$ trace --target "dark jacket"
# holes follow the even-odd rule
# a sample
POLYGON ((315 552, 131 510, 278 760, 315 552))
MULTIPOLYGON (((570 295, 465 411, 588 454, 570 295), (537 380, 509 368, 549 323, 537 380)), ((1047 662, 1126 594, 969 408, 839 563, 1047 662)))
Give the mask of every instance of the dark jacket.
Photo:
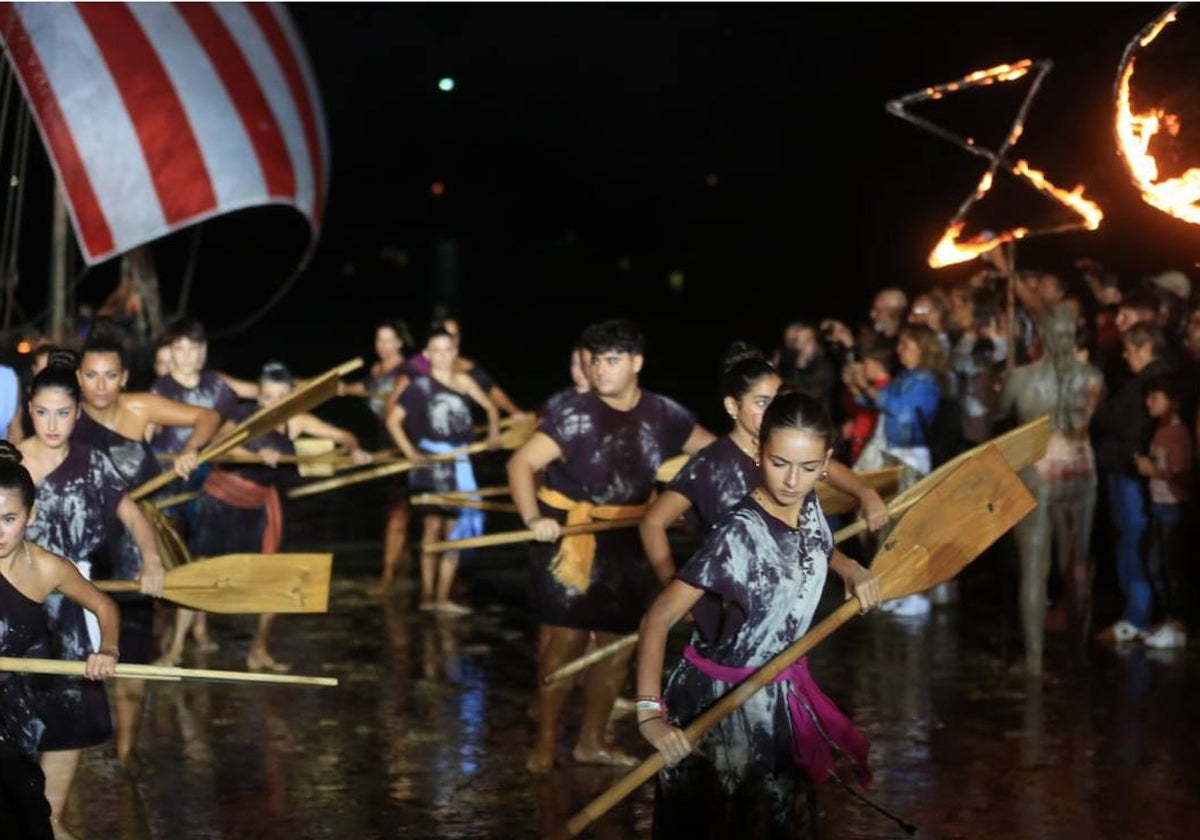
POLYGON ((1138 374, 1125 379, 1099 405, 1093 418, 1090 430, 1098 469, 1103 472, 1115 472, 1135 476, 1133 456, 1138 453, 1145 452, 1154 428, 1154 422, 1146 411, 1143 390, 1145 383, 1154 376, 1171 372, 1171 367, 1166 360, 1160 358, 1151 362, 1138 374))

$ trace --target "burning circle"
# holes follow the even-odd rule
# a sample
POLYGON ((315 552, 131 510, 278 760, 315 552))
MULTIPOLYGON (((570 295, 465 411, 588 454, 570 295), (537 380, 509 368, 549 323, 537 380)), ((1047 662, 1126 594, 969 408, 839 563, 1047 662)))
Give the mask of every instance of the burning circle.
POLYGON ((1116 103, 1114 127, 1118 150, 1144 201, 1158 210, 1192 224, 1200 224, 1200 167, 1186 164, 1187 153, 1200 146, 1196 141, 1200 126, 1200 98, 1192 88, 1179 86, 1179 78, 1194 79, 1194 72, 1179 73, 1179 56, 1194 63, 1194 45, 1173 45, 1158 39, 1170 25, 1176 23, 1185 4, 1176 4, 1150 23, 1127 45, 1118 70, 1115 93, 1116 103), (1135 64, 1142 63, 1139 81, 1143 83, 1136 92, 1133 88, 1135 64), (1183 119, 1185 114, 1196 119, 1183 119))

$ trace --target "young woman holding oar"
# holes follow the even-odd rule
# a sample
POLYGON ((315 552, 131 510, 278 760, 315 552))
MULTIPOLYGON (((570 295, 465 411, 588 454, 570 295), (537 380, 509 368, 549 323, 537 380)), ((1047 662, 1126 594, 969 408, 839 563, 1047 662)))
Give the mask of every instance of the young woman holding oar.
MULTIPOLYGON (((725 409, 734 423, 731 432, 703 449, 690 459, 649 508, 639 528, 646 555, 660 582, 666 585, 676 573, 666 529, 684 515, 704 532, 761 482, 758 463, 759 429, 764 411, 779 390, 782 380, 776 368, 754 348, 738 341, 729 349, 724 360, 721 388, 725 409)), ((877 492, 863 484, 853 471, 832 459, 822 476, 835 488, 859 499, 860 508, 872 531, 882 527, 888 522, 887 508, 877 492)))
MULTIPOLYGON (((119 657, 118 609, 113 601, 91 585, 69 560, 26 541, 26 528, 34 517, 35 487, 29 472, 21 465, 22 454, 8 441, 0 441, 0 617, 0 656, 22 656, 36 649, 46 636, 46 615, 41 605, 55 592, 97 617, 100 640, 99 649, 86 655, 85 674, 89 680, 101 680, 113 674, 119 657)), ((37 750, 44 726, 24 675, 10 674, 0 681, 0 821, 5 835, 30 840, 52 840, 55 834, 50 805, 45 796, 45 777, 37 761, 37 750)))
MULTIPOLYGON (((452 335, 443 329, 434 329, 428 338, 424 354, 430 364, 429 376, 416 376, 402 392, 387 419, 387 427, 396 444, 413 463, 424 463, 427 453, 447 452, 470 443, 474 438, 469 399, 483 407, 488 417, 488 444, 494 448, 500 445, 498 409, 469 374, 456 371, 457 345, 452 335)), ((445 552, 440 557, 423 551, 421 555, 421 593, 419 608, 445 615, 461 615, 471 612, 469 608, 454 602, 450 598, 459 558, 458 552, 445 552)), ((483 528, 483 512, 468 508, 425 507, 422 543, 479 536, 483 528)), ((409 487, 416 492, 453 492, 477 488, 469 456, 462 456, 451 462, 437 462, 409 472, 409 487)))
MULTIPOLYGON (((35 433, 18 447, 38 489, 37 515, 28 528, 28 539, 54 553, 69 558, 88 578, 93 558, 114 533, 117 518, 132 536, 141 557, 140 588, 143 595, 161 595, 164 571, 150 522, 127 494, 125 480, 106 454, 71 439, 81 410, 75 355, 61 350, 51 355, 48 365, 32 380, 27 401, 35 433)), ((60 677, 44 677, 33 681, 41 716, 46 726, 42 741, 42 767, 47 777, 47 795, 56 818, 61 816, 82 748, 103 743, 113 734, 106 694, 101 686, 60 677)), ((44 605, 50 629, 46 651, 51 658, 82 659, 98 647, 99 640, 94 621, 82 608, 56 594, 47 598, 44 605)))
POLYGON ((654 823, 654 837, 717 836, 812 837, 816 828, 813 783, 824 781, 832 768, 829 743, 850 760, 856 772, 866 775, 867 741, 814 684, 803 659, 782 673, 780 681, 758 693, 693 746, 677 726, 695 718, 735 685, 806 632, 819 602, 828 569, 838 574, 866 611, 880 602, 879 582, 871 572, 836 550, 814 489, 832 454, 833 426, 824 407, 809 395, 788 394, 777 397, 763 413, 760 442, 761 484, 716 525, 703 544, 651 606, 642 621, 637 671, 639 731, 665 758, 669 766, 659 774, 654 823), (669 629, 690 611, 697 623, 691 640, 660 698, 665 643, 669 629))
MULTIPOLYGON (((238 405, 238 397, 216 372, 205 369, 207 358, 207 335, 202 323, 192 318, 182 318, 169 325, 164 338, 169 348, 170 370, 151 385, 150 392, 173 401, 214 410, 225 420, 238 405)), ((190 434, 185 428, 175 426, 155 427, 150 440, 154 453, 176 455, 187 445, 190 434)), ((176 626, 182 625, 191 628, 194 640, 201 651, 211 652, 218 648, 208 635, 205 615, 176 607, 176 626)), ((164 490, 164 496, 198 490, 209 469, 203 466, 191 473, 187 482, 176 482, 164 490)), ((195 507, 190 504, 166 508, 164 512, 178 525, 185 538, 195 507)))
MULTIPOLYGON (((130 487, 137 487, 161 472, 156 456, 145 439, 148 427, 191 429, 174 463, 174 472, 185 480, 195 467, 199 449, 211 440, 222 423, 220 415, 214 410, 178 402, 150 393, 124 393, 128 377, 124 350, 120 342, 97 327, 84 346, 76 375, 82 392, 82 410, 72 438, 106 454, 130 487)), ((122 643, 125 663, 150 664, 156 657, 153 634, 154 605, 150 600, 138 595, 117 595, 120 606, 122 643)), ((145 682, 137 680, 120 680, 114 688, 117 756, 121 764, 128 764, 136 741, 145 701, 145 682)), ((122 579, 138 578, 141 558, 127 532, 121 530, 103 548, 96 564, 109 567, 100 577, 122 579)))
MULTIPOLYGON (((295 454, 294 440, 303 435, 324 438, 346 447, 356 464, 369 464, 372 455, 360 449, 356 437, 348 431, 332 425, 311 414, 304 413, 292 417, 281 426, 245 445, 231 449, 231 453, 260 457, 262 465, 227 465, 213 469, 205 479, 197 505, 189 539, 189 549, 197 559, 235 553, 274 553, 279 550, 283 533, 283 517, 278 486, 296 476, 293 469, 279 468, 281 456, 295 454)), ((220 432, 226 435, 258 409, 272 406, 291 393, 294 387, 293 377, 284 365, 274 362, 264 365, 260 376, 257 403, 236 407, 220 432)), ((262 614, 247 653, 247 667, 251 670, 287 671, 289 666, 276 661, 267 650, 267 639, 274 615, 262 614)), ((179 621, 170 647, 163 656, 164 664, 174 664, 181 656, 187 627, 179 621)))

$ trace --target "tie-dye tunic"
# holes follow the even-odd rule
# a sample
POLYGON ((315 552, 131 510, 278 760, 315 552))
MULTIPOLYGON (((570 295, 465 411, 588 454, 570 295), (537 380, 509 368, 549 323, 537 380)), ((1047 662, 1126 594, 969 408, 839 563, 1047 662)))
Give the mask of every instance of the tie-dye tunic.
MULTIPOLYGON (((648 502, 655 487, 655 471, 664 460, 680 452, 697 424, 693 415, 671 399, 642 390, 638 404, 627 412, 612 408, 591 391, 566 400, 541 420, 537 430, 551 438, 562 452, 562 459, 551 462, 545 470, 545 486, 575 500, 600 505, 641 505, 648 502)), ((658 585, 643 552, 636 527, 596 534, 596 547, 588 589, 583 593, 560 582, 551 572, 551 563, 559 548, 559 543, 531 543, 531 573, 541 624, 624 634, 635 630, 658 585)), ((567 513, 539 501, 540 514, 565 523, 567 513)))
MULTIPOLYGON (((720 521, 677 575, 679 579, 706 592, 692 610, 696 623, 691 642, 702 657, 723 666, 759 668, 807 631, 821 596, 834 542, 815 493, 810 493, 803 505, 798 530, 788 527, 748 496, 720 521)), ((721 836, 797 838, 813 835, 815 816, 812 786, 793 758, 786 684, 781 682, 766 686, 702 738, 689 758, 658 774, 654 837, 721 836)), ((691 662, 681 659, 668 680, 664 695, 672 725, 686 726, 734 687, 703 674, 691 662)))
POLYGON ((695 454, 668 484, 667 488, 683 495, 690 501, 692 506, 685 515, 688 521, 699 526, 702 533, 708 530, 727 512, 760 483, 761 475, 758 465, 727 436, 718 439, 695 454))
MULTIPOLYGON (((90 578, 90 564, 100 549, 121 526, 115 512, 128 487, 112 461, 100 451, 72 440, 65 461, 41 480, 36 489, 37 515, 25 532, 28 540, 75 563, 90 578)), ((42 751, 77 749, 102 743, 112 736, 109 710, 103 683, 76 678, 41 676, 32 679, 38 713, 47 727, 41 743, 42 751)), ((50 594, 43 605, 49 632, 35 656, 82 661, 93 651, 83 607, 57 593, 50 594)))
MULTIPOLYGON (((404 429, 412 443, 419 448, 422 440, 448 445, 454 448, 469 445, 474 437, 469 397, 443 384, 430 376, 417 376, 400 396, 399 401, 405 412, 404 429)), ((456 470, 454 461, 443 461, 409 471, 409 487, 414 492, 449 492, 457 490, 456 470)))
MULTIPOLYGON (((134 488, 155 477, 161 470, 154 452, 145 441, 129 439, 93 419, 83 411, 72 434, 72 441, 92 447, 108 456, 129 487, 134 488)), ((120 608, 120 646, 123 662, 130 664, 149 664, 154 660, 153 629, 153 599, 134 593, 118 593, 111 596, 120 608)), ((95 563, 94 576, 103 579, 135 580, 141 573, 141 556, 128 531, 122 528, 115 530, 94 559, 95 563)))

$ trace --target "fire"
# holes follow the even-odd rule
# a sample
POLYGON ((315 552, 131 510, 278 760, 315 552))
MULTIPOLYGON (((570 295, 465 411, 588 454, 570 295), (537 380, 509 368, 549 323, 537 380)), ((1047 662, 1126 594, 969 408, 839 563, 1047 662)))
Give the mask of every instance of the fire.
POLYGON ((1054 198, 1076 212, 1083 218, 1085 227, 1089 230, 1098 230, 1103 218, 1103 212, 1097 204, 1083 197, 1084 185, 1077 185, 1074 190, 1067 191, 1053 185, 1042 172, 1031 168, 1025 160, 1019 160, 1013 170, 1017 174, 1025 178, 1038 189, 1054 198))
POLYGON ((965 226, 965 222, 956 222, 947 229, 942 238, 928 257, 928 264, 934 269, 969 261, 993 250, 1003 244, 1024 238, 1030 231, 1026 228, 1018 228, 993 236, 977 236, 960 242, 958 238, 965 226))
MULTIPOLYGON (((1131 99, 1131 84, 1134 72, 1135 60, 1131 55, 1121 74, 1118 86, 1115 122, 1115 129, 1119 150, 1144 201, 1157 209, 1191 224, 1200 224, 1200 168, 1190 168, 1179 176, 1160 180, 1157 160, 1149 152, 1150 142, 1162 131, 1177 136, 1181 124, 1178 116, 1157 108, 1135 113, 1131 99)), ((1175 12, 1170 11, 1154 24, 1151 32, 1139 41, 1142 46, 1148 44, 1170 23, 1175 20, 1175 12)))

